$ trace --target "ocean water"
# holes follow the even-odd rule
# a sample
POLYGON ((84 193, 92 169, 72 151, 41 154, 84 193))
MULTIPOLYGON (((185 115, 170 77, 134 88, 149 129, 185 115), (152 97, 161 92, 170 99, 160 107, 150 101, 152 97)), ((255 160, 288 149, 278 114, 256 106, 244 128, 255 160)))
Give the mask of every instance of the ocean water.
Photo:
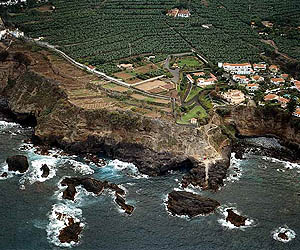
MULTIPOLYGON (((27 250, 62 249, 66 247, 85 250, 98 249, 116 250, 143 249, 151 250, 170 249, 186 250, 263 249, 300 249, 300 166, 270 158, 248 154, 245 160, 237 160, 232 154, 232 163, 224 187, 216 193, 189 187, 186 189, 218 200, 222 205, 214 215, 196 217, 192 219, 171 216, 166 210, 165 201, 168 193, 175 189, 180 189, 180 183, 183 173, 174 173, 161 177, 149 177, 139 174, 134 165, 116 160, 110 161, 108 165, 102 168, 85 164, 83 160, 76 156, 61 156, 59 150, 53 149, 51 156, 43 156, 36 154, 29 144, 25 150, 23 140, 28 139, 32 131, 16 124, 0 121, 0 175, 7 168, 5 161, 8 156, 16 154, 25 154, 30 160, 30 170, 24 175, 10 173, 8 178, 0 178, 0 249, 11 250, 27 250), (125 215, 114 202, 112 193, 106 192, 97 197, 81 189, 74 202, 61 200, 62 188, 58 184, 64 176, 83 176, 85 175, 119 184, 126 189, 126 201, 136 208, 131 216, 125 215), (60 245, 56 237, 61 225, 54 218, 55 211, 64 212, 81 221, 83 228, 80 244, 60 245), (236 228, 225 220, 226 208, 230 207, 248 218, 246 227, 236 228), (280 242, 275 234, 282 230, 289 230, 290 242, 280 242), (40 177, 41 173, 39 169, 45 162, 50 168, 50 176, 45 179, 40 177)), ((273 139, 255 139, 259 143, 266 143, 277 146, 273 139)))

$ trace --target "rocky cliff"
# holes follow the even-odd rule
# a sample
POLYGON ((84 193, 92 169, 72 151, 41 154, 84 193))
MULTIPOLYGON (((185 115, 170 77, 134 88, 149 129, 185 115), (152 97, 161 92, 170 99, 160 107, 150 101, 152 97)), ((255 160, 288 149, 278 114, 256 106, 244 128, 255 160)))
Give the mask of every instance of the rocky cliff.
POLYGON ((286 144, 294 144, 299 147, 300 143, 300 119, 292 116, 286 112, 281 111, 277 108, 267 107, 258 107, 238 106, 232 110, 229 120, 227 117, 227 123, 233 123, 240 135, 249 136, 265 136, 267 135, 274 136, 281 139, 286 144))
POLYGON ((74 152, 83 153, 88 152, 97 153, 101 152, 108 156, 135 163, 141 172, 152 175, 162 174, 171 169, 186 168, 192 168, 196 163, 195 158, 205 154, 206 142, 200 131, 194 128, 177 125, 170 119, 147 117, 130 110, 105 107, 92 110, 82 108, 75 105, 69 101, 69 97, 61 82, 52 79, 48 79, 32 66, 19 68, 14 61, 2 71, 1 87, 2 93, 7 99, 10 109, 22 119, 30 115, 36 119, 35 135, 42 141, 53 145, 57 145, 74 152))

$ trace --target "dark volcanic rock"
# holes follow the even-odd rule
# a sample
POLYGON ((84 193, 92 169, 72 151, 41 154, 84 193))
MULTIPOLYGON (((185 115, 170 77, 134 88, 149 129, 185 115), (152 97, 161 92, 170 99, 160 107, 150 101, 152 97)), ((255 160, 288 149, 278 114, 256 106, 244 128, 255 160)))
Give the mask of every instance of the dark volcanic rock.
POLYGON ((282 232, 278 234, 278 237, 284 240, 288 240, 289 238, 286 233, 288 232, 286 231, 284 232, 282 232))
POLYGON ((68 184, 67 188, 68 189, 64 190, 63 195, 63 199, 67 199, 75 201, 74 200, 75 196, 77 192, 76 189, 76 187, 72 184, 68 184))
POLYGON ((9 175, 5 172, 3 173, 2 173, 1 177, 5 178, 9 175))
POLYGON ((225 161, 220 161, 214 164, 213 164, 209 167, 208 176, 208 181, 205 180, 206 174, 204 165, 198 165, 198 167, 192 169, 183 177, 182 182, 182 187, 187 187, 190 183, 194 186, 198 186, 204 189, 211 189, 216 191, 220 187, 224 185, 223 181, 226 177, 227 171, 229 166, 229 162, 225 161))
POLYGON ((247 218, 239 215, 235 213, 232 209, 227 209, 228 215, 226 219, 227 223, 228 221, 231 222, 234 226, 238 227, 243 226, 245 226, 245 221, 246 223, 247 218))
POLYGON ((58 237, 61 243, 65 243, 78 242, 79 240, 79 236, 83 229, 80 225, 80 222, 74 222, 74 219, 70 218, 69 219, 69 225, 60 231, 60 233, 58 237))
POLYGON ((297 162, 299 162, 300 158, 300 149, 295 146, 286 144, 279 144, 282 142, 277 141, 278 146, 263 145, 259 143, 254 140, 250 141, 249 138, 247 138, 236 140, 232 148, 232 152, 235 152, 235 156, 237 159, 241 159, 245 158, 244 154, 246 153, 250 153, 252 155, 258 155, 263 156, 270 157, 286 161, 297 162))
POLYGON ((220 207, 220 203, 214 200, 209 198, 203 197, 199 195, 184 191, 172 191, 168 196, 167 209, 174 215, 186 215, 190 217, 193 217, 199 215, 205 215, 215 211, 215 210, 219 205, 220 207))
POLYGON ((118 205, 128 214, 132 214, 132 213, 134 209, 134 207, 130 205, 126 204, 125 199, 116 193, 116 197, 115 200, 118 205))
POLYGON ((104 190, 104 186, 103 182, 100 181, 92 178, 85 178, 81 180, 80 184, 89 192, 91 192, 97 195, 100 195, 103 190, 104 190))
POLYGON ((6 161, 8 165, 8 170, 11 171, 20 171, 18 172, 23 173, 27 171, 29 167, 28 161, 26 156, 20 155, 14 155, 16 156, 8 157, 6 161))
POLYGON ((41 168, 42 173, 43 172, 41 176, 41 177, 46 178, 49 176, 50 171, 49 167, 45 164, 43 164, 41 168))

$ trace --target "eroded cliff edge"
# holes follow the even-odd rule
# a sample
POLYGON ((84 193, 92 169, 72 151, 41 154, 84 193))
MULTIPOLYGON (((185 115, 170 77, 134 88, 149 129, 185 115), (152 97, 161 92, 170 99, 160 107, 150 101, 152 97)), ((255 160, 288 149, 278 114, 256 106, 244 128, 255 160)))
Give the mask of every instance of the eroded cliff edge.
POLYGON ((281 139, 284 144, 294 146, 300 149, 300 119, 295 117, 288 113, 278 109, 274 107, 265 107, 261 106, 257 107, 243 106, 239 106, 231 110, 230 116, 225 119, 225 122, 234 125, 240 135, 247 136, 273 136, 281 139))
POLYGON ((6 97, 11 110, 22 119, 29 115, 36 118, 35 134, 42 142, 63 147, 64 149, 79 153, 91 152, 96 153, 103 153, 108 156, 136 164, 141 172, 151 175, 160 175, 172 169, 185 168, 191 168, 197 166, 199 158, 206 154, 208 145, 202 132, 192 127, 177 126, 168 116, 156 117, 150 117, 125 108, 111 107, 110 103, 99 109, 85 109, 72 103, 66 90, 64 81, 49 78, 43 72, 39 72, 37 65, 42 64, 41 58, 36 58, 31 54, 24 53, 31 59, 31 64, 26 66, 15 61, 12 54, 3 65, 1 72, 1 94, 6 97))

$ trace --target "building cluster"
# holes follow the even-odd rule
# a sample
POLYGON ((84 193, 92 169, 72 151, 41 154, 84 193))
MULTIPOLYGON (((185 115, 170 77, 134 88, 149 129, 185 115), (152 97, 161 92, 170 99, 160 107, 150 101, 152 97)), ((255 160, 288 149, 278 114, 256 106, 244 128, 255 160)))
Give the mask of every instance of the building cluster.
MULTIPOLYGON (((284 96, 280 96, 281 90, 296 89, 300 92, 300 81, 294 79, 287 74, 281 73, 279 67, 276 65, 268 65, 263 62, 258 64, 242 63, 237 64, 227 63, 219 63, 218 66, 224 69, 225 72, 229 73, 232 80, 240 85, 245 87, 249 92, 254 92, 260 89, 260 84, 267 80, 270 84, 270 89, 267 90, 264 97, 264 102, 275 102, 280 104, 282 108, 286 108, 290 100, 290 94, 285 94, 284 96)), ((232 90, 226 93, 223 93, 223 98, 233 104, 237 104, 242 103, 245 99, 245 95, 240 91, 236 90, 232 90)), ((298 111, 294 113, 295 116, 299 116, 299 107, 298 111)), ((263 105, 265 103, 260 103, 263 105)))
POLYGON ((187 75, 187 79, 193 84, 193 83, 197 83, 195 84, 200 87, 205 87, 213 85, 217 83, 217 77, 211 73, 207 73, 202 71, 201 72, 197 72, 193 73, 187 75))
POLYGON ((168 10, 167 14, 165 15, 170 16, 175 18, 178 17, 187 18, 191 16, 190 11, 186 9, 181 9, 176 8, 168 10))

